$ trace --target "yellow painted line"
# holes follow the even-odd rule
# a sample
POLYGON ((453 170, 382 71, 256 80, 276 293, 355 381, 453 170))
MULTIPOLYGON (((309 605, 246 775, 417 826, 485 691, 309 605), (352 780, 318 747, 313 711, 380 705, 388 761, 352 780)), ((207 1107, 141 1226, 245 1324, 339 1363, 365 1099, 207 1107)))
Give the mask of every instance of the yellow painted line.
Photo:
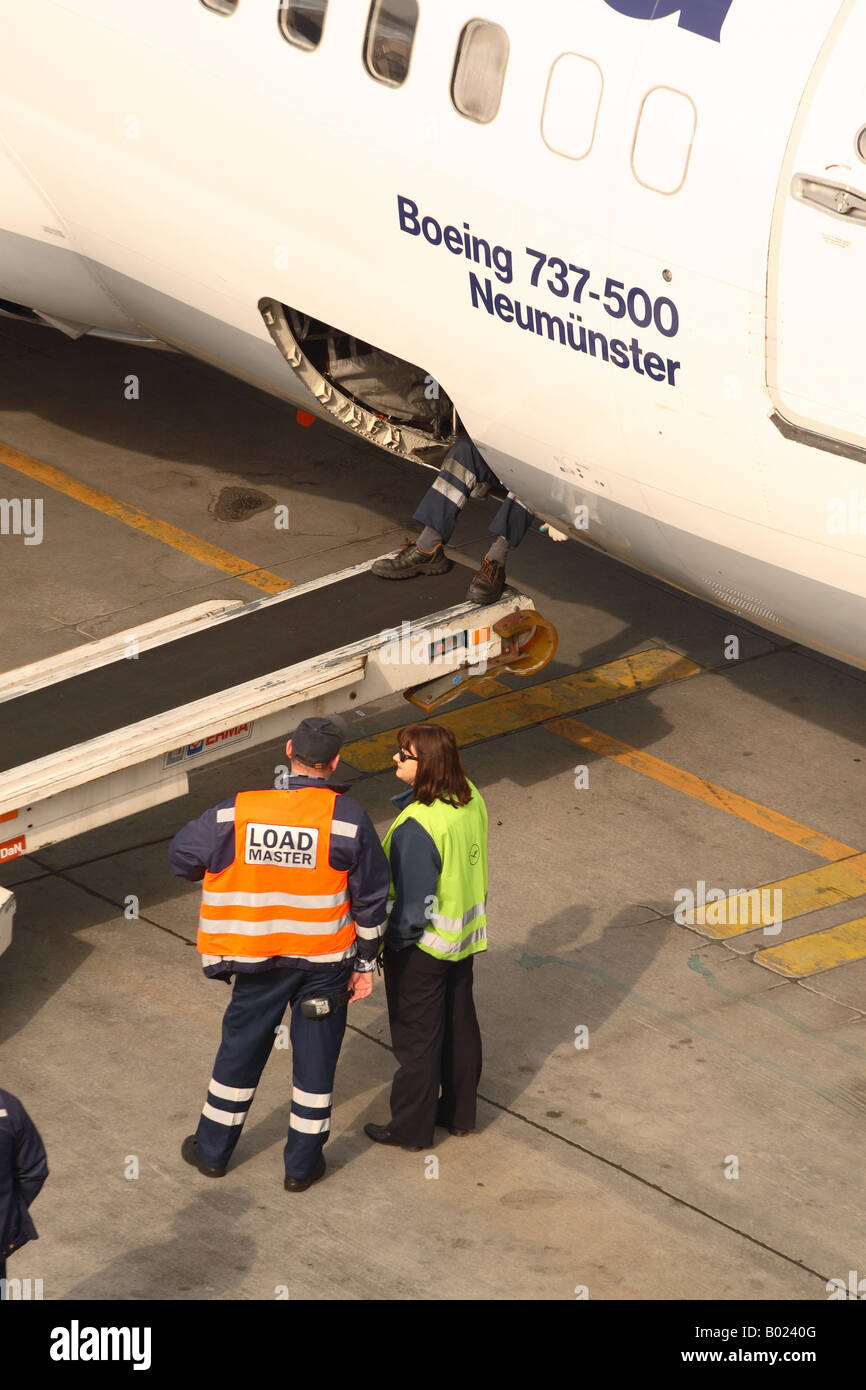
POLYGON ((555 719, 545 726, 575 743, 715 808, 737 817, 828 860, 852 858, 859 853, 856 849, 767 807, 758 802, 710 782, 572 719, 555 719))
MULTIPOLYGON (((675 652, 661 648, 654 648, 520 691, 511 691, 488 700, 483 704, 451 712, 435 713, 433 719, 452 728, 461 746, 549 720, 553 716, 609 701, 630 693, 698 674, 701 668, 675 652)), ((377 735, 343 746, 342 758, 358 770, 377 771, 390 767, 398 728, 393 728, 377 735)))
POLYGON ((122 502, 71 477, 56 468, 8 447, 0 445, 0 463, 146 534, 192 557, 269 593, 277 593, 293 586, 283 577, 253 564, 149 514, 136 506, 122 502))
POLYGON ((753 959, 778 973, 791 978, 803 977, 866 958, 866 918, 860 918, 823 931, 813 933, 774 947, 766 948, 756 953, 753 959))
POLYGON ((492 677, 487 677, 479 680, 477 684, 470 688, 469 692, 481 699, 489 699, 497 695, 511 693, 511 687, 505 683, 492 677))
POLYGON ((727 939, 744 934, 758 927, 780 924, 802 915, 840 902, 853 900, 866 895, 866 853, 852 858, 821 866, 758 888, 730 895, 720 901, 697 907, 687 920, 688 925, 696 926, 703 935, 716 939, 727 939))

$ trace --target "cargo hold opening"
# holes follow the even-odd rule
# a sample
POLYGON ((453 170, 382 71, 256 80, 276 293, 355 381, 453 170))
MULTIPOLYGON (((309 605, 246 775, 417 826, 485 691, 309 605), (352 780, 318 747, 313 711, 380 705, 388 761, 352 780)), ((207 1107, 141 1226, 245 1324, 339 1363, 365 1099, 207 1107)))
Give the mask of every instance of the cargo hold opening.
POLYGON ((272 299, 262 298, 258 306, 270 334, 295 373, 309 389, 321 407, 344 425, 377 445, 414 461, 437 467, 458 432, 454 405, 431 373, 349 333, 272 299))

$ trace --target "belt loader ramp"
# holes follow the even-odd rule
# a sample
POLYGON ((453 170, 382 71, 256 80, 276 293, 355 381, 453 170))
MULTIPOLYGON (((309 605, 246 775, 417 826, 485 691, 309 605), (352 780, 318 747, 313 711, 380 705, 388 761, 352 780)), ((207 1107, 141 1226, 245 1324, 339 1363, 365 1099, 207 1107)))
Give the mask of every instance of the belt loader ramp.
MULTIPOLYGON (((480 607, 464 600, 468 570, 457 564, 448 575, 416 578, 406 584, 384 581, 370 572, 371 561, 265 599, 206 603, 0 675, 0 864, 187 793, 189 772, 239 750, 283 736, 305 716, 341 712, 402 692, 427 715, 493 670, 530 674, 546 665, 556 648, 555 630, 533 610, 530 599, 507 587, 498 601, 480 607)), ((11 941, 15 895, 0 887, 0 953, 11 941)))

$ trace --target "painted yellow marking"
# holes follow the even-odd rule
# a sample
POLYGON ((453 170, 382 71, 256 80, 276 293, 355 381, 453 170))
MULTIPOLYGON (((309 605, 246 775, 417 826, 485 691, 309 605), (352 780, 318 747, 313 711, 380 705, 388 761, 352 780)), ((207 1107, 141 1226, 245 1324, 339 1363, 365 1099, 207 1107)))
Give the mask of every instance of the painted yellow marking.
POLYGON ((151 515, 136 506, 122 502, 71 477, 56 468, 8 447, 0 445, 0 463, 146 534, 192 557, 269 593, 277 593, 294 586, 283 577, 253 564, 151 515))
POLYGON ((824 907, 866 896, 866 853, 852 858, 821 866, 758 888, 728 896, 722 900, 697 908, 686 920, 703 934, 714 939, 725 939, 744 934, 758 927, 781 923, 824 907))
POLYGON ((499 680, 492 677, 487 677, 480 680, 468 692, 482 699, 488 699, 497 695, 511 693, 511 687, 499 680))
POLYGON ((787 977, 797 978, 807 976, 858 960, 866 958, 866 916, 853 921, 807 935, 777 946, 763 949, 755 954, 753 960, 787 977))
POLYGON ((856 849, 746 797, 676 767, 642 750, 635 748, 572 719, 553 719, 546 727, 576 743, 706 804, 735 816, 826 859, 834 861, 857 856, 856 849))
MULTIPOLYGON (((647 689, 699 673, 701 668, 675 652, 661 648, 655 648, 525 689, 496 696, 483 704, 436 715, 435 720, 452 728, 461 746, 545 721, 559 714, 607 702, 638 690, 647 689)), ((364 771, 378 771, 390 767, 398 728, 394 728, 343 747, 342 756, 350 765, 364 771)))

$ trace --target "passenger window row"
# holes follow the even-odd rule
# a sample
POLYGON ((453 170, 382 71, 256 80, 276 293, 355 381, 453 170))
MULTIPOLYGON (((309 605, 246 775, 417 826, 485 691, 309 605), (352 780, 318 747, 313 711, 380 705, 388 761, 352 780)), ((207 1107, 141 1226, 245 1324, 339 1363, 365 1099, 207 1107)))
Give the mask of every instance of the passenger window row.
MULTIPOLYGON (((502 26, 480 19, 473 19, 464 26, 460 36, 451 79, 451 99, 458 112, 477 123, 488 123, 494 119, 499 108, 509 50, 508 38, 502 26)), ((418 0, 371 0, 363 51, 365 68, 375 80, 392 87, 400 87, 407 79, 419 13, 418 0)), ((315 51, 322 38, 329 0, 280 0, 278 11, 278 29, 289 43, 305 51, 315 51)), ((240 0, 201 0, 203 7, 225 17, 236 12, 240 0)))
MULTIPOLYGON (((631 153, 632 174, 641 185, 668 196, 679 191, 686 179, 697 122, 697 113, 690 96, 667 87, 655 87, 645 95, 639 111, 631 153)), ((586 158, 594 144, 604 86, 602 70, 593 59, 571 52, 558 55, 550 70, 541 117, 541 136, 550 151, 574 162, 586 158)), ((492 123, 499 109, 509 51, 509 38, 500 24, 473 18, 461 30, 451 77, 451 100, 458 113, 479 124, 492 123)), ((418 0, 371 0, 363 49, 365 68, 374 79, 395 89, 407 80, 419 13, 418 0)), ((329 0, 279 0, 278 21, 283 38, 306 52, 316 50, 322 38, 329 0)), ((227 16, 237 11, 238 0, 201 0, 204 7, 227 16)))

